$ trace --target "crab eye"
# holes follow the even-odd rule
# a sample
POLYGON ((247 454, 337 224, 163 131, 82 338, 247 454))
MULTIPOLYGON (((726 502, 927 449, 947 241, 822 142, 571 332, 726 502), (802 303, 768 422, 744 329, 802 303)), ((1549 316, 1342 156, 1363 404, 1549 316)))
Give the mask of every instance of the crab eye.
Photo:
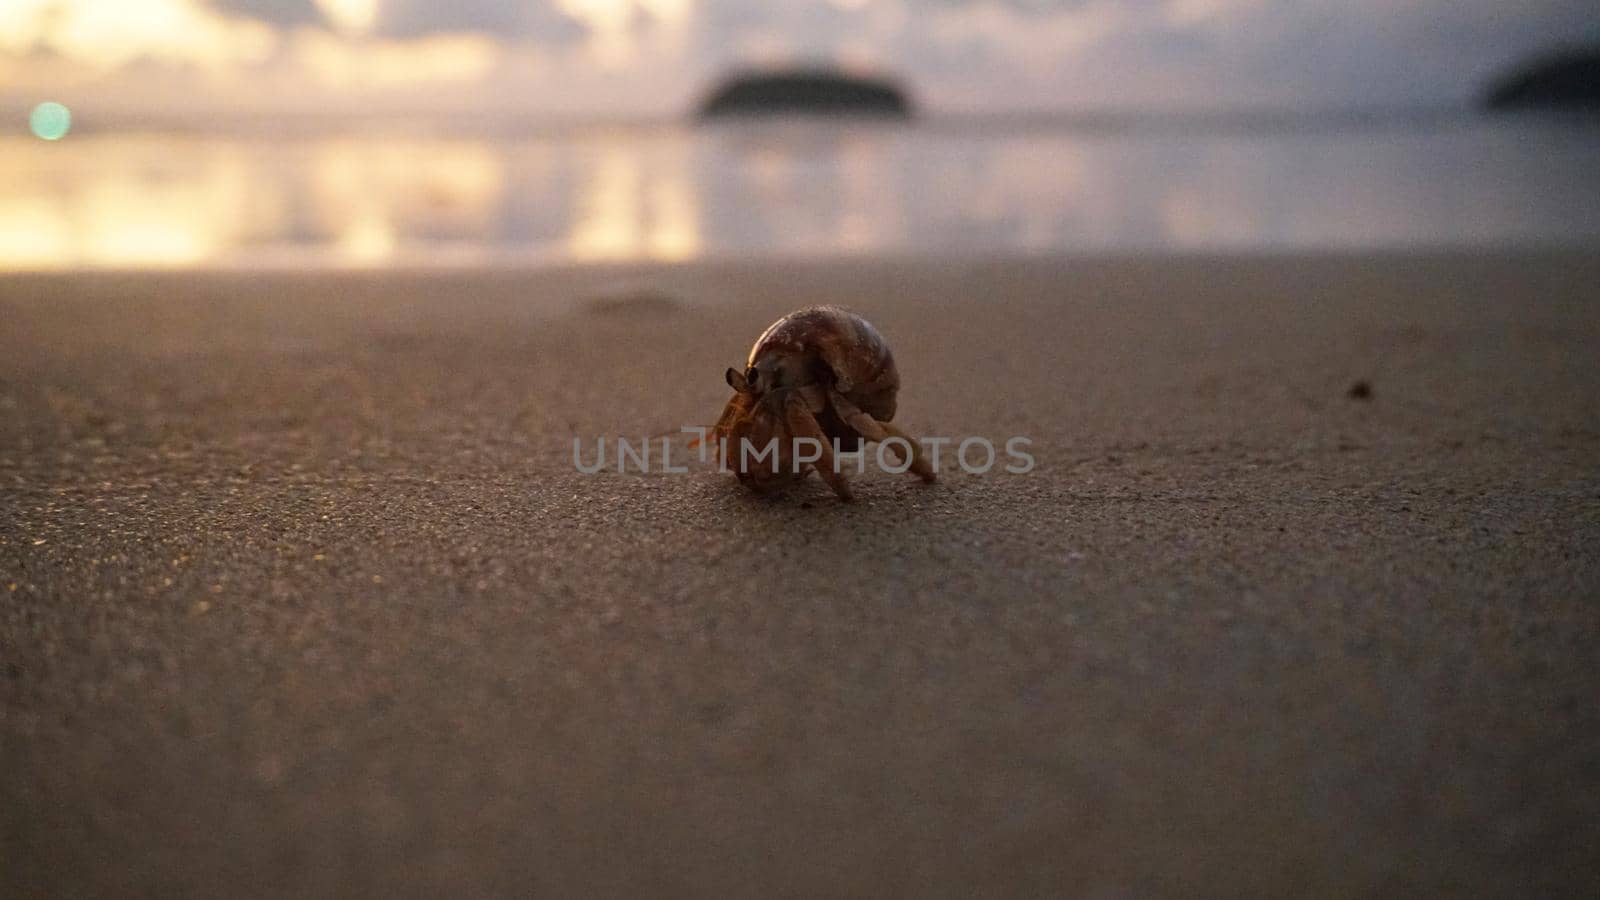
POLYGON ((747 368, 745 375, 746 381, 753 386, 757 383, 759 370, 753 366, 747 368))

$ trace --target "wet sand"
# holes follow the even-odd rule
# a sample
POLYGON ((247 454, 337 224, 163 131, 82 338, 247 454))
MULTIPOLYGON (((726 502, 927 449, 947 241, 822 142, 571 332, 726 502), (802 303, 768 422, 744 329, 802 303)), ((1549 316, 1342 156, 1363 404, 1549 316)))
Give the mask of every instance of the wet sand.
POLYGON ((1593 895, 1600 887, 1600 252, 1218 260, 857 261, 502 273, 5 276, 0 292, 0 895, 607 895, 706 896, 1593 895), (858 308, 891 339, 905 380, 898 422, 919 435, 1032 439, 1033 473, 859 478, 849 507, 815 480, 784 498, 753 498, 716 473, 579 475, 571 440, 655 435, 712 418, 727 394, 721 374, 777 314, 823 300, 858 308))

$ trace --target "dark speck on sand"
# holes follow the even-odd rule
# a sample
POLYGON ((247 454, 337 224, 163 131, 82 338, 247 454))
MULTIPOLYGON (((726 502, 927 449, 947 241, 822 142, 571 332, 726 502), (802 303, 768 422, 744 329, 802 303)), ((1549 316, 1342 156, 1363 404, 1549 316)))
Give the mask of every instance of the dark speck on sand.
POLYGON ((0 896, 1600 896, 1600 366, 1600 255, 1528 255, 707 264, 663 269, 331 274, 71 274, 0 280, 0 896), (816 480, 782 498, 755 501, 725 475, 578 474, 572 439, 652 436, 711 420, 727 395, 722 373, 779 314, 824 300, 857 308, 891 340, 904 380, 899 423, 921 435, 1031 438, 1037 469, 1026 475, 947 473, 938 485, 869 473, 844 507, 816 480), (1355 370, 1382 373, 1386 404, 1331 404, 1355 370))

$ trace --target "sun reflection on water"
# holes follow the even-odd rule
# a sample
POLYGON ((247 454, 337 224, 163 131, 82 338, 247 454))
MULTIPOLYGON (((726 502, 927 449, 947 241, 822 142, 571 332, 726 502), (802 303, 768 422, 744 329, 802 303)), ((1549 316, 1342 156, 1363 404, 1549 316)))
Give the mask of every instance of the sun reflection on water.
POLYGON ((479 244, 493 231, 495 213, 503 191, 502 159, 485 144, 466 140, 388 141, 377 147, 367 140, 344 139, 321 142, 310 150, 305 166, 308 180, 295 204, 300 208, 297 230, 311 237, 327 235, 335 257, 350 264, 366 266, 403 261, 414 245, 445 249, 463 244, 479 244))
POLYGON ((685 147, 679 142, 669 142, 644 153, 623 143, 601 146, 579 185, 567 251, 578 261, 619 261, 643 259, 683 262, 699 256, 701 245, 699 215, 685 147))
POLYGON ((58 268, 68 266, 74 258, 72 233, 67 220, 49 197, 37 195, 10 196, 6 202, 0 202, 0 268, 58 268))
POLYGON ((446 265, 509 262, 683 262, 718 255, 1263 249, 1591 240, 1600 238, 1600 208, 1583 201, 1600 189, 1592 144, 1583 133, 1504 128, 1434 135, 1122 138, 1027 130, 1005 135, 870 126, 778 126, 583 132, 516 138, 406 133, 278 139, 90 133, 52 144, 22 135, 0 139, 0 271, 86 267, 446 265), (1541 166, 1524 165, 1531 141, 1539 147, 1541 166))
POLYGON ((654 259, 669 261, 687 261, 699 256, 701 247, 698 216, 694 193, 686 173, 679 171, 651 182, 648 195, 650 215, 650 225, 645 246, 646 255, 654 259))
POLYGON ((637 158, 619 149, 606 149, 590 173, 584 187, 569 245, 572 255, 580 261, 619 260, 634 257, 640 242, 640 173, 637 158))
POLYGON ((0 189, 0 264, 10 268, 61 268, 80 265, 169 267, 194 265, 212 260, 223 248, 244 241, 252 225, 244 215, 252 206, 247 197, 255 187, 250 168, 238 153, 225 147, 210 147, 195 168, 161 154, 159 142, 126 141, 127 154, 111 158, 92 140, 85 145, 80 162, 92 177, 76 177, 57 168, 55 153, 79 153, 55 145, 43 153, 13 142, 0 142, 0 151, 15 177, 0 189))

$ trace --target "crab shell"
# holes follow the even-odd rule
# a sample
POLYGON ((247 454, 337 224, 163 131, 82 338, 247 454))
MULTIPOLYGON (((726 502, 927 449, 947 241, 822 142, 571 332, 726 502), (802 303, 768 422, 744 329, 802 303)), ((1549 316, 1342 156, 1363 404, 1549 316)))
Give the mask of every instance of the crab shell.
MULTIPOLYGON (((891 350, 881 334, 862 317, 839 307, 819 306, 798 310, 774 322, 756 340, 749 354, 747 370, 783 371, 835 389, 875 419, 882 421, 893 420, 900 381, 891 350)), ((819 423, 828 426, 819 415, 819 423)))
MULTIPOLYGON (((892 354, 885 340, 869 322, 852 312, 830 305, 797 310, 773 323, 756 340, 747 359, 746 380, 761 385, 783 385, 800 390, 824 435, 848 453, 860 449, 864 437, 843 420, 828 397, 835 390, 876 420, 889 421, 895 413, 899 379, 892 354)), ((745 393, 736 393, 713 431, 741 483, 760 491, 805 477, 806 471, 793 471, 791 437, 782 421, 782 409, 745 393), (774 437, 778 438, 777 472, 768 457, 747 467, 737 454, 743 438, 759 449, 774 437)))

